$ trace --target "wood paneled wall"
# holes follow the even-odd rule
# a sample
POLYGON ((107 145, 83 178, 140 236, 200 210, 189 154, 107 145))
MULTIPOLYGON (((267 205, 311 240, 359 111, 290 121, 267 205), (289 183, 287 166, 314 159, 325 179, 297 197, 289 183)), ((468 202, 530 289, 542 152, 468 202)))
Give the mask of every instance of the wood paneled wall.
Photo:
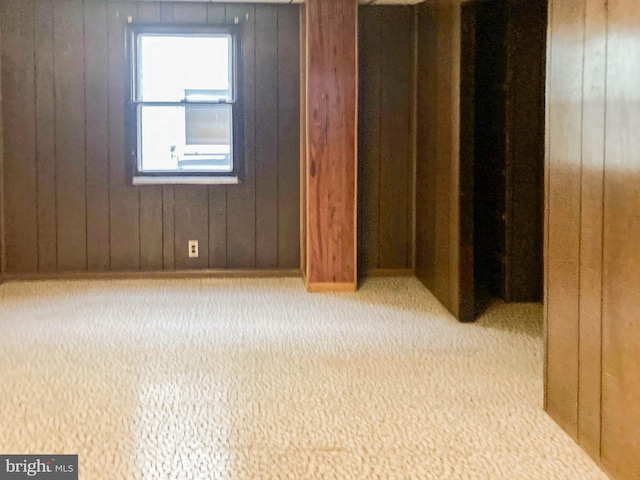
POLYGON ((459 282, 460 221, 459 208, 460 57, 461 47, 461 1, 429 0, 418 6, 418 86, 417 99, 418 113, 417 130, 416 225, 416 272, 418 277, 456 317, 460 309, 459 282))
POLYGON ((306 242, 306 281, 308 290, 354 290, 357 283, 356 259, 357 231, 356 199, 357 165, 357 32, 358 20, 357 3, 353 0, 307 0, 305 8, 306 82, 305 134, 306 138, 306 242))
POLYGON ((640 4, 635 0, 551 0, 549 14, 547 105, 546 223, 545 248, 547 351, 545 406, 548 412, 614 479, 640 479, 640 323, 637 319, 640 308, 640 188, 640 96, 637 91, 640 68, 640 4))
POLYGON ((4 135, 4 235, 6 274, 207 269, 296 269, 300 268, 299 229, 299 6, 287 5, 212 4, 180 2, 122 2, 67 0, 2 0, 2 79, 4 135), (241 22, 244 77, 246 180, 238 186, 131 186, 126 179, 125 122, 125 96, 128 88, 124 44, 124 28, 129 16, 133 22, 166 23, 233 23, 236 18, 241 22), (187 241, 192 239, 200 241, 200 258, 188 259, 187 241))
POLYGON ((413 270, 413 197, 415 112, 415 8, 408 6, 360 6, 359 11, 359 178, 359 269, 362 274, 378 272, 396 273, 413 270))

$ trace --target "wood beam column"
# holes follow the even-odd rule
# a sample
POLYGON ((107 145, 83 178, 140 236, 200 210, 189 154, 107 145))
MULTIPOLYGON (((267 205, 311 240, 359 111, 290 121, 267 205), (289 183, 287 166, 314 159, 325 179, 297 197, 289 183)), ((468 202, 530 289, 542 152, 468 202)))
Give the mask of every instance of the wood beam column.
POLYGON ((304 96, 302 117, 305 147, 302 154, 305 230, 303 226, 303 247, 306 251, 304 268, 307 291, 354 291, 357 287, 357 226, 356 203, 357 179, 357 28, 358 19, 357 0, 307 0, 303 13, 304 26, 302 30, 304 50, 303 61, 304 96))

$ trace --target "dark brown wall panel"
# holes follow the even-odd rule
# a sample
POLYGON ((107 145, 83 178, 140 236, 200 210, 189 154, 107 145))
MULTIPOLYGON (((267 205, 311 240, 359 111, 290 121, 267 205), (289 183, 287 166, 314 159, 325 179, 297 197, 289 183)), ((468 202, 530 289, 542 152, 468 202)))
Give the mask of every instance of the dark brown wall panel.
POLYGON ((278 267, 282 269, 300 268, 300 207, 299 203, 300 193, 299 177, 300 173, 299 145, 300 139, 300 89, 299 66, 300 62, 299 37, 299 7, 280 5, 278 9, 278 70, 278 193, 278 267))
POLYGON ((110 194, 110 236, 111 270, 140 270, 140 217, 139 188, 129 185, 127 166, 128 157, 125 145, 125 120, 124 103, 127 90, 127 77, 126 60, 124 51, 125 26, 129 16, 135 21, 137 10, 137 4, 133 2, 108 2, 109 88, 109 168, 110 194))
POLYGON ((54 11, 55 101, 56 120, 55 125, 55 165, 57 233, 57 258, 58 269, 65 271, 81 271, 87 269, 86 212, 85 159, 85 129, 80 127, 85 125, 84 58, 84 34, 83 5, 73 0, 54 2, 54 11))
POLYGON ((547 202, 549 207, 548 230, 548 241, 553 247, 548 250, 548 294, 547 303, 548 341, 547 410, 573 438, 577 440, 578 388, 579 289, 580 209, 581 196, 580 187, 582 104, 582 60, 584 25, 584 0, 555 1, 549 15, 554 28, 551 37, 550 64, 549 69, 550 83, 553 87, 549 93, 548 102, 550 152, 548 178, 549 189, 547 202))
POLYGON ((549 61, 547 126, 548 138, 546 203, 548 224, 546 235, 547 268, 546 334, 547 338, 546 405, 548 412, 615 479, 635 479, 640 477, 640 464, 637 453, 640 449, 640 405, 637 400, 640 395, 640 328, 636 319, 640 301, 638 290, 640 255, 638 248, 640 199, 638 184, 640 180, 639 143, 636 132, 640 127, 640 117, 637 106, 637 80, 640 69, 637 59, 640 54, 637 27, 640 23, 640 6, 634 0, 576 0, 569 2, 554 0, 551 4, 549 23, 549 61))
POLYGON ((256 268, 256 160, 257 156, 255 140, 256 136, 256 37, 256 18, 254 5, 238 5, 227 6, 227 21, 233 22, 235 18, 242 19, 243 82, 244 124, 244 135, 249 141, 245 142, 245 177, 241 184, 227 189, 227 267, 233 269, 256 268))
POLYGON ((637 318, 640 307, 640 248, 638 241, 640 237, 640 136, 640 114, 638 90, 640 47, 640 4, 634 0, 609 0, 608 5, 606 104, 603 266, 602 357, 602 419, 601 450, 603 466, 617 478, 640 479, 640 342, 640 323, 637 318))
POLYGON ((604 153, 606 50, 606 21, 604 0, 589 0, 586 3, 583 102, 582 161, 582 207, 580 249, 580 329, 578 437, 580 444, 593 458, 598 458, 600 450, 601 349, 602 254, 604 153))
POLYGON ((414 16, 412 7, 399 6, 395 7, 382 7, 382 66, 381 70, 382 86, 381 95, 380 170, 380 250, 379 267, 385 269, 397 269, 410 268, 412 264, 412 222, 413 132, 412 127, 414 87, 414 59, 413 55, 414 31, 414 16))
POLYGON ((380 206, 380 154, 382 67, 382 9, 378 7, 359 7, 359 72, 358 173, 359 177, 358 200, 359 269, 361 275, 380 266, 379 256, 380 206))
POLYGON ((418 97, 416 207, 416 275, 454 315, 458 315, 459 309, 458 266, 460 229, 459 224, 459 111, 461 6, 459 2, 430 0, 418 6, 418 97))
POLYGON ((108 63, 104 61, 108 54, 107 7, 105 2, 86 2, 84 12, 85 31, 92 33, 84 36, 85 60, 85 125, 90 126, 86 131, 86 193, 87 215, 87 262, 89 271, 109 271, 110 263, 109 174, 109 108, 108 63))
POLYGON ((418 103, 416 177, 416 270, 418 278, 430 289, 434 290, 436 281, 435 274, 435 259, 436 255, 435 240, 435 196, 436 128, 438 120, 437 111, 438 64, 437 59, 439 55, 437 38, 436 9, 435 2, 425 2, 418 7, 418 84, 417 99, 418 103))
POLYGON ((255 8, 256 23, 255 42, 255 98, 256 124, 262 127, 256 130, 256 169, 255 173, 256 185, 256 267, 261 268, 276 268, 278 264, 278 188, 278 133, 277 108, 272 107, 278 103, 278 70, 277 9, 262 5, 255 8))
POLYGON ((399 270, 413 268, 413 115, 415 105, 414 28, 414 8, 403 6, 364 6, 359 8, 359 39, 358 150, 359 244, 360 270, 362 274, 374 270, 399 270))
POLYGON ((2 95, 3 140, 5 144, 3 190, 5 219, 2 230, 7 275, 45 273, 191 269, 299 269, 299 244, 299 6, 262 5, 257 13, 252 5, 170 2, 122 2, 67 0, 54 1, 3 1, 2 30, 2 95), (239 186, 131 186, 127 162, 125 100, 128 89, 124 33, 127 22, 233 24, 237 20, 243 27, 246 176, 239 186), (187 240, 200 240, 199 258, 188 259, 187 240))
POLYGON ((543 2, 531 0, 516 2, 510 6, 507 33, 507 96, 506 189, 505 300, 511 302, 536 302, 542 299, 542 260, 544 144, 544 98, 546 35, 547 29, 546 6, 543 2))
POLYGON ((306 115, 308 152, 307 183, 307 225, 307 287, 311 290, 325 288, 342 290, 355 288, 357 279, 356 262, 356 176, 357 56, 357 4, 349 0, 308 0, 306 6, 307 62, 307 94, 308 110, 306 115))
POLYGON ((374 270, 401 270, 413 268, 413 122, 415 99, 414 84, 415 79, 414 8, 403 6, 361 6, 359 10, 359 136, 358 171, 359 177, 359 242, 360 260, 359 269, 361 274, 374 270))
POLYGON ((7 0, 3 4, 4 11, 0 17, 3 38, 2 43, 3 132, 4 146, 4 204, 5 219, 4 223, 5 263, 7 272, 38 272, 37 199, 36 136, 35 111, 34 47, 34 33, 33 0, 7 0))
POLYGON ((53 14, 54 2, 39 0, 34 4, 35 36, 36 133, 37 183, 38 227, 38 271, 43 272, 51 272, 57 270, 57 236, 56 205, 56 159, 55 144, 56 134, 54 94, 54 39, 53 14))

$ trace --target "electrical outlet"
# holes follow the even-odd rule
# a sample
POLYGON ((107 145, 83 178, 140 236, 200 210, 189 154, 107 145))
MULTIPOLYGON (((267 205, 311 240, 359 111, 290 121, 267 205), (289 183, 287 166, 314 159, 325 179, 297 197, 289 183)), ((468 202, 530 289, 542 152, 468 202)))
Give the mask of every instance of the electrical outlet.
POLYGON ((199 254, 198 249, 198 240, 190 240, 188 243, 189 254, 189 258, 198 258, 199 254))

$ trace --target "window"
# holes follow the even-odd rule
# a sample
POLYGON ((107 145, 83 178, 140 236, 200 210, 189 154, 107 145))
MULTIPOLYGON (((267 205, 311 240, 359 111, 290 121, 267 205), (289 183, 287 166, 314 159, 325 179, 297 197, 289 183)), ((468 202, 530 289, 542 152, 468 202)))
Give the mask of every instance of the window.
POLYGON ((137 25, 130 28, 131 49, 131 109, 130 113, 133 174, 133 184, 178 183, 237 183, 242 170, 241 139, 241 114, 239 108, 238 38, 235 27, 185 26, 155 26, 137 25))

